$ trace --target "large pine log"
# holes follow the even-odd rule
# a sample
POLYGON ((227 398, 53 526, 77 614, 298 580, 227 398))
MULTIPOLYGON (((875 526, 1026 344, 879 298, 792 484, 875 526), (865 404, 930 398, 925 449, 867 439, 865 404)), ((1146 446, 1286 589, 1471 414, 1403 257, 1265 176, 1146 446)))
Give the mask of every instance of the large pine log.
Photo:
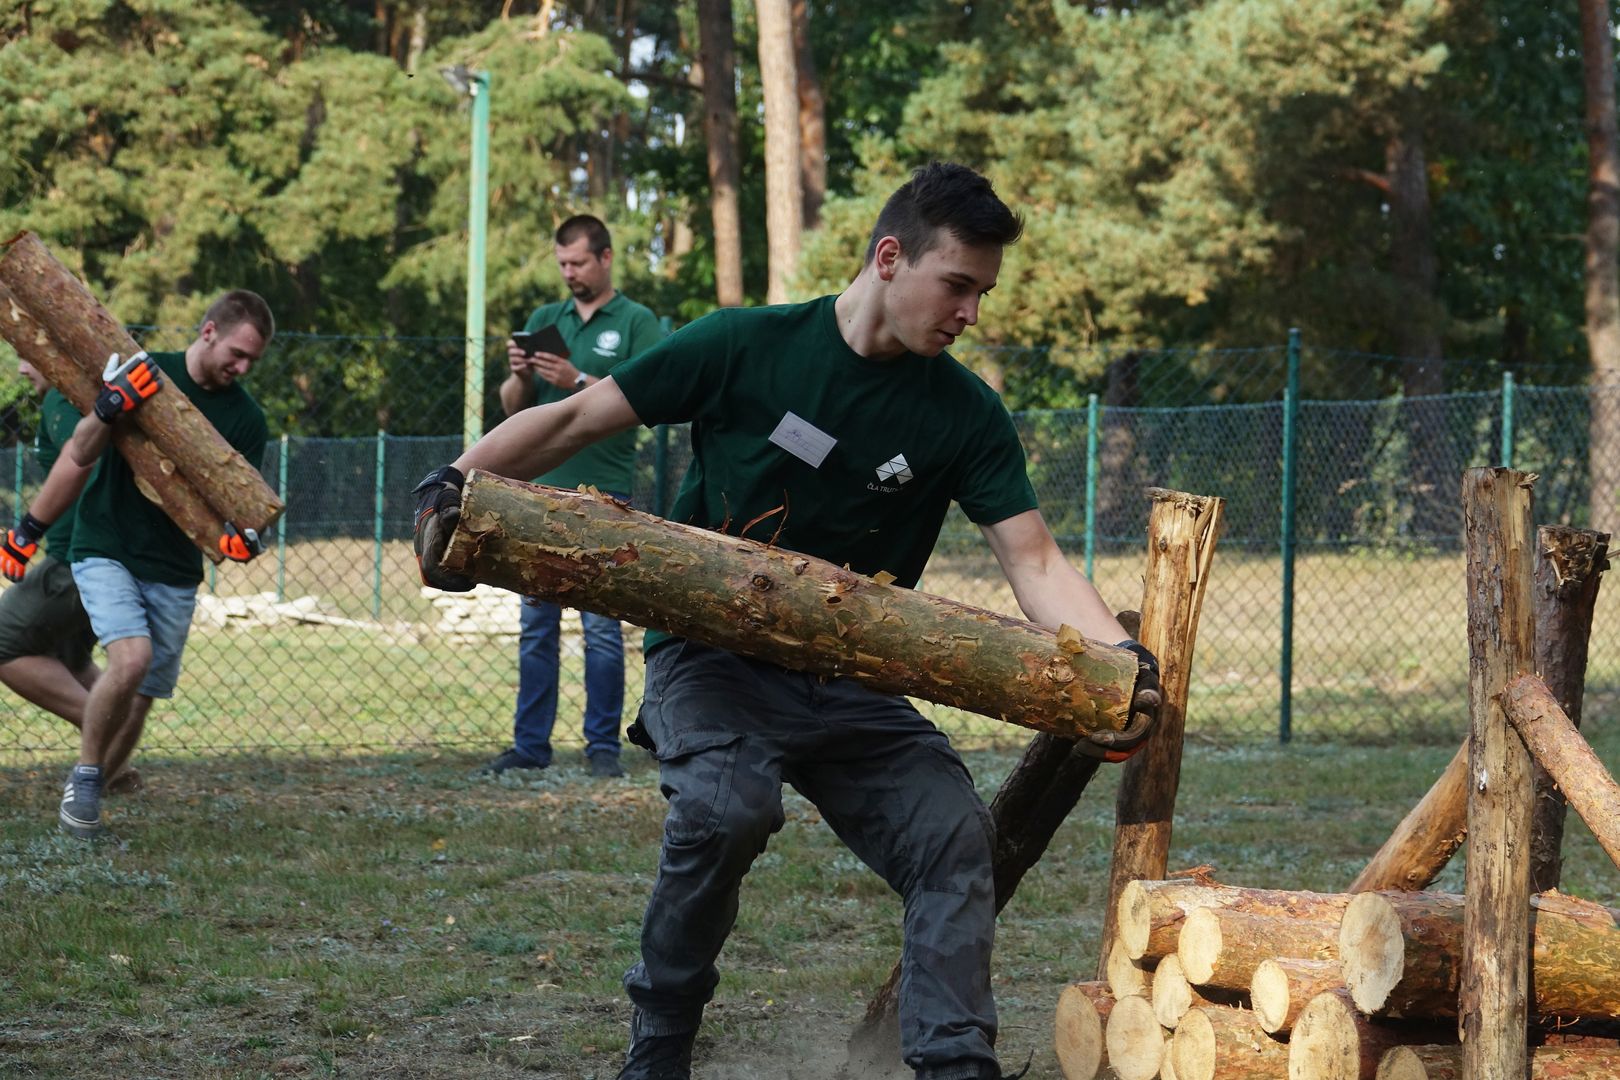
POLYGON ((1467 794, 1468 746, 1465 742, 1430 789, 1402 821, 1349 887, 1351 893, 1389 889, 1420 890, 1428 886, 1462 845, 1467 835, 1467 794))
POLYGON ((1117 1000, 1108 1018, 1104 1034, 1108 1063, 1118 1080, 1151 1080, 1159 1073, 1167 1042, 1164 1030, 1157 1020, 1152 1006, 1145 997, 1134 996, 1117 1000))
POLYGON ((1119 940, 1125 945, 1126 955, 1135 958, 1166 956, 1177 951, 1180 931, 1191 911, 1208 908, 1221 908, 1282 918, 1334 922, 1352 900, 1348 894, 1326 894, 1303 891, 1256 889, 1202 883, 1190 880, 1131 881, 1122 891, 1117 906, 1119 940))
POLYGON ((1534 660, 1534 539, 1530 475, 1505 468, 1475 468, 1465 472, 1462 487, 1468 592, 1468 635, 1470 652, 1468 830, 1470 846, 1465 875, 1465 933, 1459 991, 1459 1028, 1469 1080, 1507 1080, 1522 1076, 1527 1043, 1529 928, 1529 846, 1533 797, 1530 754, 1503 714, 1501 695, 1509 679, 1528 669, 1534 660))
POLYGON ((1620 867, 1620 788, 1546 686, 1536 675, 1522 675, 1509 683, 1502 698, 1507 718, 1527 745, 1535 761, 1544 769, 1590 829, 1611 860, 1620 867))
MULTIPOLYGON (((1574 727, 1580 727, 1591 626, 1603 571, 1607 568, 1608 534, 1564 526, 1541 526, 1538 531, 1535 583, 1536 623, 1535 668, 1574 727)), ((1538 893, 1559 887, 1561 876, 1561 852, 1566 806, 1564 795, 1539 763, 1532 767, 1535 798, 1530 849, 1530 888, 1538 893)))
POLYGON ((1346 990, 1338 989, 1319 994, 1308 1002, 1292 1029, 1288 1045, 1288 1080, 1373 1080, 1382 1057, 1392 1046, 1438 1042, 1447 1033, 1433 1024, 1418 1024, 1374 1019, 1363 1015, 1352 1003, 1346 990))
POLYGON ((1266 960, 1256 967, 1249 991, 1255 1017, 1263 1030, 1273 1035, 1284 1036, 1289 1033, 1306 1004, 1318 994, 1341 987, 1343 983, 1341 964, 1336 960, 1307 960, 1289 957, 1274 957, 1266 960))
POLYGON ((1094 981, 1072 983, 1060 994, 1055 1013, 1054 1049, 1064 1080, 1093 1080, 1106 1060, 1104 1026, 1116 1001, 1105 984, 1094 981))
POLYGON ((1318 918, 1304 918, 1291 914, 1281 916, 1223 908, 1202 908, 1189 914, 1179 937, 1177 953, 1182 971, 1192 984, 1234 990, 1247 989, 1259 964, 1278 955, 1313 960, 1336 959, 1341 907, 1335 906, 1325 909, 1318 918))
MULTIPOLYGON (((160 507, 209 559, 218 562, 224 558, 217 545, 225 523, 189 481, 177 473, 174 463, 162 455, 143 432, 127 424, 118 424, 112 441, 131 467, 138 488, 145 497, 160 507)), ((0 283, 0 333, 24 359, 38 371, 82 413, 89 413, 102 383, 61 352, 51 337, 19 306, 4 285, 0 283)))
POLYGON ((481 582, 619 618, 798 670, 851 677, 876 689, 935 701, 1031 728, 1071 736, 1124 728, 1135 683, 1136 657, 1125 649, 1088 641, 1067 627, 1057 633, 1032 623, 891 585, 805 555, 654 517, 593 494, 542 487, 474 470, 465 483, 461 518, 444 555, 443 567, 481 582))
POLYGON ((1150 541, 1144 587, 1141 640, 1160 661, 1162 700, 1157 730, 1143 748, 1125 764, 1116 799, 1116 827, 1102 937, 1103 957, 1116 931, 1112 923, 1118 896, 1130 881, 1165 877, 1181 765, 1188 693, 1199 619, 1224 512, 1224 500, 1154 489, 1149 531, 1150 541))
MULTIPOLYGON (((158 393, 133 414, 133 420, 219 514, 239 526, 264 532, 280 515, 284 507, 257 469, 234 450, 182 393, 158 393)), ((0 283, 9 288, 15 302, 47 332, 62 352, 98 378, 107 357, 114 351, 128 357, 140 347, 76 277, 61 264, 32 233, 24 233, 5 243, 6 253, 0 260, 0 283)))
MULTIPOLYGON (((1613 1080, 1620 1075, 1620 1049, 1613 1047, 1569 1046, 1542 1046, 1531 1050, 1528 1074, 1531 1080, 1613 1080)), ((1463 1051, 1461 1045, 1396 1046, 1385 1052, 1375 1075, 1375 1080, 1463 1080, 1463 1051)))
MULTIPOLYGON (((1457 1015, 1465 921, 1463 897, 1450 894, 1385 892, 1358 896, 1346 911, 1341 926, 1340 950, 1345 982, 1357 1006, 1366 1012, 1399 1017, 1448 1017, 1457 1015)), ((1530 935, 1528 955, 1534 993, 1533 1008, 1538 1015, 1575 1018, 1620 1016, 1620 927, 1615 910, 1555 892, 1533 896, 1527 906, 1530 935)))
POLYGON ((1167 1056, 1178 1080, 1285 1080, 1288 1074, 1288 1047, 1260 1029, 1252 1012, 1238 1008, 1205 1005, 1192 1008, 1184 1015, 1171 1040, 1167 1056))

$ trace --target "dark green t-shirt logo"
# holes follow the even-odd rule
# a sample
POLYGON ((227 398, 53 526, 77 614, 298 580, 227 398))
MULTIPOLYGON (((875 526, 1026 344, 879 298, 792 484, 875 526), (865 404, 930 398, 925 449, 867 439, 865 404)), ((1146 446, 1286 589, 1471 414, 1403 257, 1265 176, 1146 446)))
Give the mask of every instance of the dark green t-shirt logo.
POLYGON ((913 473, 904 455, 898 453, 877 468, 876 473, 879 482, 867 484, 868 490, 884 493, 896 493, 900 491, 900 486, 913 478, 913 473))
POLYGON ((622 340, 620 332, 616 330, 605 330, 597 336, 594 349, 598 355, 609 357, 616 355, 622 340))

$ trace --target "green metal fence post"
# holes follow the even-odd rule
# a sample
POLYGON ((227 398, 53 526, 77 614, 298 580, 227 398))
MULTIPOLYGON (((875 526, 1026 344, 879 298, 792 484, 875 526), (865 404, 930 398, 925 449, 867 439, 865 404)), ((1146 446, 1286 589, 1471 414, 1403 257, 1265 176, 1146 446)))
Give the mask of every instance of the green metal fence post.
POLYGON ((1084 545, 1086 578, 1094 580, 1094 561, 1096 534, 1096 505, 1099 468, 1099 438, 1100 408, 1098 395, 1092 392, 1088 397, 1087 413, 1088 423, 1085 493, 1084 545))
POLYGON ((278 603, 285 601, 285 586, 288 515, 286 510, 288 495, 288 469, 289 437, 284 432, 280 439, 278 467, 278 495, 284 507, 283 513, 277 524, 277 573, 276 596, 278 603))
POLYGON ((374 506, 374 562, 372 608, 373 617, 380 620, 382 579, 385 457, 386 451, 386 432, 380 429, 377 434, 374 506))
POLYGON ((1287 349, 1287 376, 1283 405, 1281 521, 1282 589, 1279 720, 1279 741, 1286 744, 1292 738, 1291 719, 1295 552, 1296 544, 1295 527, 1297 424, 1300 372, 1300 331, 1296 328, 1290 328, 1287 349))
POLYGON ((1513 373, 1509 371, 1503 373, 1502 394, 1501 443, 1500 460, 1501 466, 1505 468, 1513 468, 1513 457, 1515 426, 1514 408, 1515 404, 1515 385, 1513 373))

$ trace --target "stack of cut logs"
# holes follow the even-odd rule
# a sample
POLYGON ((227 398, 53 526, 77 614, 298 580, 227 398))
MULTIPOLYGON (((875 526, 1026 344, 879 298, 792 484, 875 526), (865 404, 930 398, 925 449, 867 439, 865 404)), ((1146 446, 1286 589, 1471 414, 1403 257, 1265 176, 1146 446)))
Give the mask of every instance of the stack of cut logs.
MULTIPOLYGON (((1089 1080, 1105 1067, 1121 1080, 1453 1080, 1462 1076, 1462 1050, 1457 1037, 1458 980, 1463 946, 1464 903, 1459 896, 1430 892, 1316 893, 1253 889, 1173 880, 1131 882, 1121 893, 1105 981, 1072 983, 1059 998, 1056 1015, 1056 1051, 1066 1080, 1089 1080)), ((1614 910, 1552 891, 1532 897, 1532 1079, 1620 1077, 1620 930, 1614 910)))

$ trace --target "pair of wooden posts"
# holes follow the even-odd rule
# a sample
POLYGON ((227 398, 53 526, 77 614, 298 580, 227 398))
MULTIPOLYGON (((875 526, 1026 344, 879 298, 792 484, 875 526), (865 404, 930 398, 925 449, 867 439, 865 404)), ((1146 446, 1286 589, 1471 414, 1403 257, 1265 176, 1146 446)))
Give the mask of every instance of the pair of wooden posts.
MULTIPOLYGON (((223 557, 218 547, 225 521, 263 533, 280 515, 284 506, 254 466, 245 461, 180 392, 169 389, 152 397, 114 430, 114 444, 129 463, 142 493, 161 508, 210 559, 218 563, 223 557)), ((4 243, 5 253, 0 259, 0 335, 83 414, 89 412, 101 388, 101 371, 110 353, 131 356, 141 348, 74 275, 59 262, 32 233, 24 233, 4 243)))

